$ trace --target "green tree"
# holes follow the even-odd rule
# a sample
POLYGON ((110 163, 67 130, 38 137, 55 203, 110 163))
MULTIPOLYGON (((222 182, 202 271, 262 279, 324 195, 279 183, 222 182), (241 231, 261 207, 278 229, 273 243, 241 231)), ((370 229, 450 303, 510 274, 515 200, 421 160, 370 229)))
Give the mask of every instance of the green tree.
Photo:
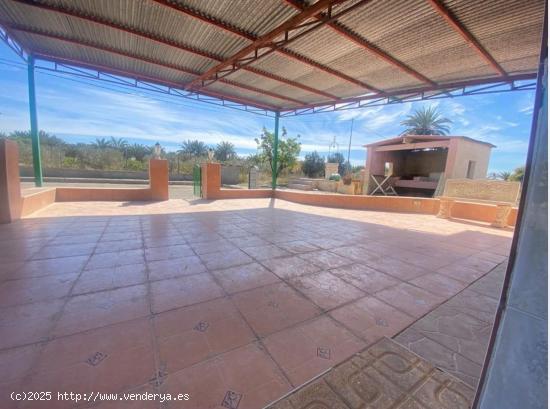
POLYGON ((299 135, 295 138, 287 138, 287 131, 283 126, 282 130, 282 134, 278 144, 278 154, 277 169, 274 169, 273 164, 274 140, 274 134, 268 131, 264 127, 260 138, 254 138, 258 146, 259 154, 262 161, 268 163, 271 170, 278 177, 284 169, 293 167, 297 162, 297 158, 301 150, 301 145, 298 141, 299 135))
POLYGON ((235 158, 236 154, 234 145, 230 142, 222 141, 216 145, 214 151, 214 155, 215 159, 221 162, 227 161, 235 158))
POLYGON ((517 168, 512 172, 507 180, 512 181, 516 181, 523 182, 523 181, 525 174, 525 166, 522 166, 517 168))
MULTIPOLYGON (((66 142, 56 136, 56 135, 48 133, 43 130, 39 130, 39 138, 42 145, 48 145, 54 147, 62 147, 66 145, 66 142)), ((31 133, 29 129, 25 131, 14 131, 9 134, 9 138, 19 140, 24 140, 22 141, 28 140, 30 143, 31 137, 31 133)))
POLYGON ((327 162, 332 163, 338 163, 338 173, 342 176, 351 171, 351 165, 345 159, 342 153, 338 152, 336 152, 328 155, 327 160, 327 162))
POLYGON ((186 140, 181 145, 181 149, 177 152, 186 157, 197 157, 206 156, 208 152, 208 146, 204 142, 197 140, 186 140))
POLYGON ((313 152, 305 155, 305 158, 302 164, 302 170, 306 176, 311 177, 316 177, 322 175, 324 172, 325 166, 325 162, 324 157, 320 156, 317 151, 313 152))
POLYGON ((453 123, 450 119, 443 117, 438 111, 436 106, 430 106, 429 108, 423 107, 414 111, 413 115, 408 115, 407 118, 400 123, 401 125, 407 127, 401 134, 420 135, 447 135, 450 131, 448 124, 453 123))

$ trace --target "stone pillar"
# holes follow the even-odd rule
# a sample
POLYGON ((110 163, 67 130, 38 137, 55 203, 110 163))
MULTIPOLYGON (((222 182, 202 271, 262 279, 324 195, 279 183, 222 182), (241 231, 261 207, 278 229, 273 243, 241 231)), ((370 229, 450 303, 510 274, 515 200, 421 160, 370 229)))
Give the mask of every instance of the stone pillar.
POLYGON ((336 173, 338 173, 338 163, 326 163, 325 166, 325 179, 329 179, 330 175, 336 173))
POLYGON ((21 192, 19 168, 18 144, 14 141, 4 139, 0 139, 0 223, 9 223, 20 218, 21 214, 21 192))
POLYGON ((454 204, 454 200, 452 199, 444 198, 440 198, 440 204, 439 211, 437 215, 438 218, 450 219, 451 218, 452 208, 454 204))
POLYGON ((254 166, 252 167, 251 167, 249 171, 249 175, 248 188, 251 189, 255 189, 257 188, 258 180, 258 168, 254 166))
POLYGON ((504 228, 508 226, 508 218, 510 214, 512 207, 510 204, 502 203, 498 203, 497 206, 495 219, 492 223, 491 226, 500 228, 504 228))
POLYGON ((149 164, 149 178, 150 184, 151 200, 160 201, 169 200, 169 178, 168 161, 163 159, 150 159, 149 164))
POLYGON ((218 198, 221 187, 221 165, 218 163, 202 163, 201 166, 201 179, 203 198, 206 199, 214 199, 218 198))

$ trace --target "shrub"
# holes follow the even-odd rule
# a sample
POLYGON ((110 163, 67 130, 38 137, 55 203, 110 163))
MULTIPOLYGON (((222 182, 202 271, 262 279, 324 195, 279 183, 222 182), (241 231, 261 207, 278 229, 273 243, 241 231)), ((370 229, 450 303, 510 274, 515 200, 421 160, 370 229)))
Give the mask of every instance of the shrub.
POLYGON ((338 173, 334 173, 329 176, 329 180, 336 181, 340 181, 341 179, 341 177, 338 173))
POLYGON ((323 174, 325 165, 324 159, 325 158, 321 156, 315 151, 306 155, 304 160, 302 164, 302 170, 306 176, 311 177, 316 177, 323 174))

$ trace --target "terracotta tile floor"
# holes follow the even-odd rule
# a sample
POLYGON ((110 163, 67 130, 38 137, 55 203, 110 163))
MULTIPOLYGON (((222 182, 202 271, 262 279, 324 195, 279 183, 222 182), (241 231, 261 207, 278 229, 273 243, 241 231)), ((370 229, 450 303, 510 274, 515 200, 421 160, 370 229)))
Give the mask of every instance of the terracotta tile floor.
MULTIPOLYGON (((69 391, 190 393, 191 402, 135 402, 113 407, 157 408, 216 407, 261 408, 304 382, 386 336, 393 337, 428 313, 438 314, 437 331, 430 331, 431 320, 407 337, 412 346, 420 336, 447 348, 440 356, 458 349, 462 365, 478 365, 482 353, 475 341, 490 328, 500 276, 488 272, 507 257, 512 232, 469 223, 437 219, 432 216, 319 208, 275 200, 260 199, 207 202, 176 200, 159 203, 57 203, 17 223, 0 227, 0 408, 29 408, 45 406, 13 402, 7 395, 10 391, 33 390, 69 391), (460 346, 444 336, 453 329, 460 346), (441 311, 438 306, 460 292, 460 297, 452 298, 441 311)), ((88 407, 88 403, 49 402, 47 407, 88 407)), ((99 408, 110 407, 106 401, 99 408)))

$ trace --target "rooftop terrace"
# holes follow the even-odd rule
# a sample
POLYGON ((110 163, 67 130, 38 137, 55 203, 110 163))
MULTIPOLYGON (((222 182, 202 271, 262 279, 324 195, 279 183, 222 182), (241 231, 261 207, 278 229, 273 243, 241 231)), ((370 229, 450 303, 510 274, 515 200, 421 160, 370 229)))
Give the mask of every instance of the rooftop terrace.
MULTIPOLYGON (((490 272, 507 259, 512 231, 489 228, 485 224, 441 219, 425 215, 319 208, 273 199, 215 200, 173 200, 157 203, 95 202, 55 203, 25 219, 0 227, 0 278, 0 326, 4 331, 0 344, 0 366, 4 369, 1 391, 38 390, 89 392, 151 391, 191 394, 193 407, 218 407, 229 390, 241 395, 239 408, 261 408, 382 338, 391 336, 474 387, 480 374, 503 274, 490 272), (444 322, 438 330, 426 328, 426 322, 444 322), (437 319, 416 321, 430 314, 438 314, 437 319), (466 348, 452 346, 449 336, 466 348), (444 309, 437 308, 459 293, 444 309)), ((51 402, 54 407, 71 407, 69 402, 51 402)), ((143 407, 158 407, 158 402, 148 402, 143 407)))

